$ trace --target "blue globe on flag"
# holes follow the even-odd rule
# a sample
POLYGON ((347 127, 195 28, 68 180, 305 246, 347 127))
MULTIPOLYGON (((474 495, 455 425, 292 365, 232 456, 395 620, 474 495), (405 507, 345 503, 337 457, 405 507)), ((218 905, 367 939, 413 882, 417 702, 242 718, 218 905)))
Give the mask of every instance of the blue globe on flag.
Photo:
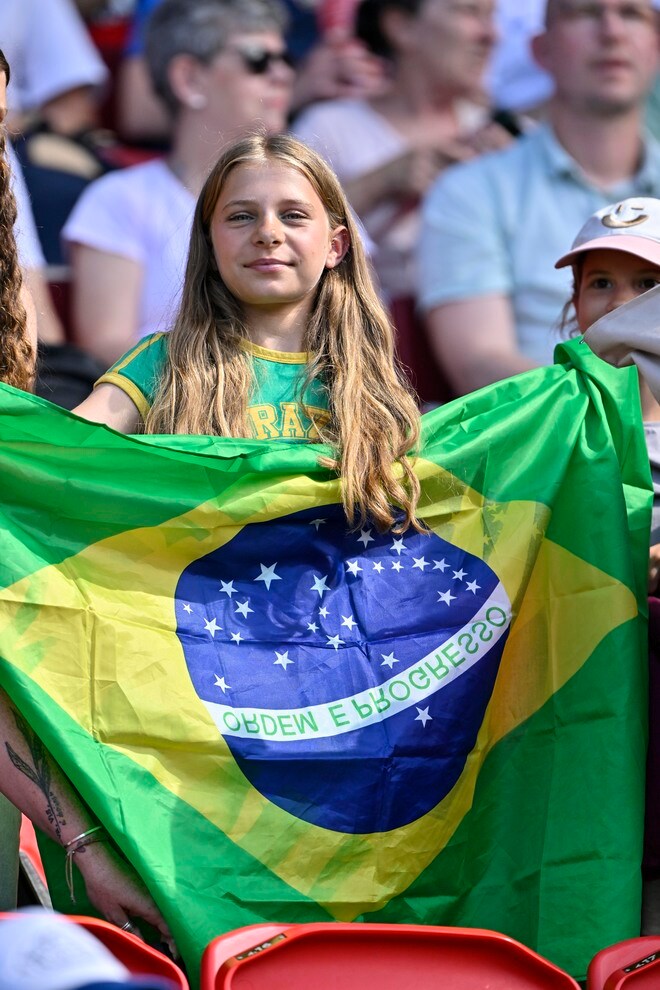
POLYGON ((343 833, 385 832, 417 820, 441 801, 455 784, 474 745, 493 689, 510 623, 511 605, 498 577, 484 561, 431 533, 380 534, 372 525, 349 533, 341 505, 331 505, 244 527, 229 543, 192 563, 180 576, 176 592, 177 630, 193 685, 213 718, 243 773, 267 799, 302 820, 343 833))

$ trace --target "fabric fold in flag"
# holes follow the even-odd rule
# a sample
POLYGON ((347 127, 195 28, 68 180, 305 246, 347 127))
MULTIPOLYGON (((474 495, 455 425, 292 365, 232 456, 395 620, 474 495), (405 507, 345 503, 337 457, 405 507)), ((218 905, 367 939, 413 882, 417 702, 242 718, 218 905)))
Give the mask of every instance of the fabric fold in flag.
MULTIPOLYGON (((645 745, 645 587, 651 493, 635 371, 611 369, 576 341, 558 348, 558 364, 507 380, 427 414, 416 469, 422 485, 419 515, 429 532, 380 533, 372 524, 350 530, 340 505, 340 482, 319 464, 319 446, 196 437, 125 437, 4 386, 0 389, 2 520, 0 567, 0 682, 153 893, 194 975, 203 946, 217 933, 260 921, 360 920, 477 926, 507 932, 581 978, 595 950, 638 932, 645 745)), ((50 873, 57 907, 68 908, 58 866, 50 873)))

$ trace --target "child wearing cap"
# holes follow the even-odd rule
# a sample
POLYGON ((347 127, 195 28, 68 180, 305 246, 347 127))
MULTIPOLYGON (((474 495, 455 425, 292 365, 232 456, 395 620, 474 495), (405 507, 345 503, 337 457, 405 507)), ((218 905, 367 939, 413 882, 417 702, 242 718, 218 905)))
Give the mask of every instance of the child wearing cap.
MULTIPOLYGON (((595 351, 607 360, 618 365, 631 364, 631 360, 611 360, 612 354, 597 345, 605 322, 619 344, 630 319, 629 312, 640 313, 640 304, 634 302, 660 284, 660 199, 640 197, 628 199, 604 208, 592 215, 579 231, 570 250, 555 263, 556 268, 571 266, 573 270, 573 291, 569 305, 574 307, 578 329, 595 351), (623 306, 625 310, 611 316, 623 306)), ((653 374, 644 375, 646 366, 640 368, 640 392, 645 434, 653 479, 654 495, 649 566, 649 593, 657 593, 660 587, 660 403, 652 391, 653 374)), ((655 335, 660 354, 660 333, 652 325, 643 332, 655 335)), ((651 295, 660 315, 660 298, 657 292, 651 295)))
MULTIPOLYGON (((592 215, 577 234, 570 251, 556 262, 557 269, 571 265, 573 272, 573 293, 567 307, 574 306, 577 326, 592 349, 607 361, 619 367, 636 363, 640 371, 640 392, 645 434, 654 488, 648 579, 649 595, 658 596, 660 586, 660 199, 634 198, 607 207, 592 215)), ((660 599, 653 597, 649 603, 649 739, 646 794, 646 819, 643 862, 642 935, 660 931, 660 724, 660 599)))

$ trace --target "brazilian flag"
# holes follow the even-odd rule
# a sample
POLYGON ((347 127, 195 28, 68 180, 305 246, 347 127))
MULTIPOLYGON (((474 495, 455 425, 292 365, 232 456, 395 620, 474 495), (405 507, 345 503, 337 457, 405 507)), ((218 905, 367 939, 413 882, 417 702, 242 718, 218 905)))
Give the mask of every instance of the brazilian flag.
POLYGON ((557 364, 497 384, 428 414, 416 467, 423 489, 419 512, 429 532, 382 533, 368 523, 352 532, 341 510, 339 481, 320 465, 318 445, 195 437, 126 437, 4 386, 0 394, 1 553, 0 558, 0 682, 153 893, 194 976, 203 947, 218 933, 256 922, 373 921, 489 927, 512 935, 580 978, 597 949, 639 932, 645 740, 645 589, 651 493, 635 371, 610 369, 577 341, 558 348, 557 364))

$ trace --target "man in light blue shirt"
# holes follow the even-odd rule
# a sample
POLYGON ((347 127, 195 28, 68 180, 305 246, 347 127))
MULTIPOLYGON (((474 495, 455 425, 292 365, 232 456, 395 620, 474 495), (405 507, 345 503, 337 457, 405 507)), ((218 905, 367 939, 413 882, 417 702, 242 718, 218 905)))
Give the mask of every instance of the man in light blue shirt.
POLYGON ((658 68, 658 30, 651 0, 548 0, 545 32, 533 40, 534 56, 556 81, 547 121, 505 150, 446 170, 428 194, 424 207, 419 256, 419 306, 425 316, 431 341, 456 391, 463 393, 538 365, 551 362, 562 309, 570 294, 570 272, 554 270, 554 260, 569 248, 577 230, 591 213, 610 202, 635 195, 660 197, 660 145, 643 135, 644 104, 658 68))

